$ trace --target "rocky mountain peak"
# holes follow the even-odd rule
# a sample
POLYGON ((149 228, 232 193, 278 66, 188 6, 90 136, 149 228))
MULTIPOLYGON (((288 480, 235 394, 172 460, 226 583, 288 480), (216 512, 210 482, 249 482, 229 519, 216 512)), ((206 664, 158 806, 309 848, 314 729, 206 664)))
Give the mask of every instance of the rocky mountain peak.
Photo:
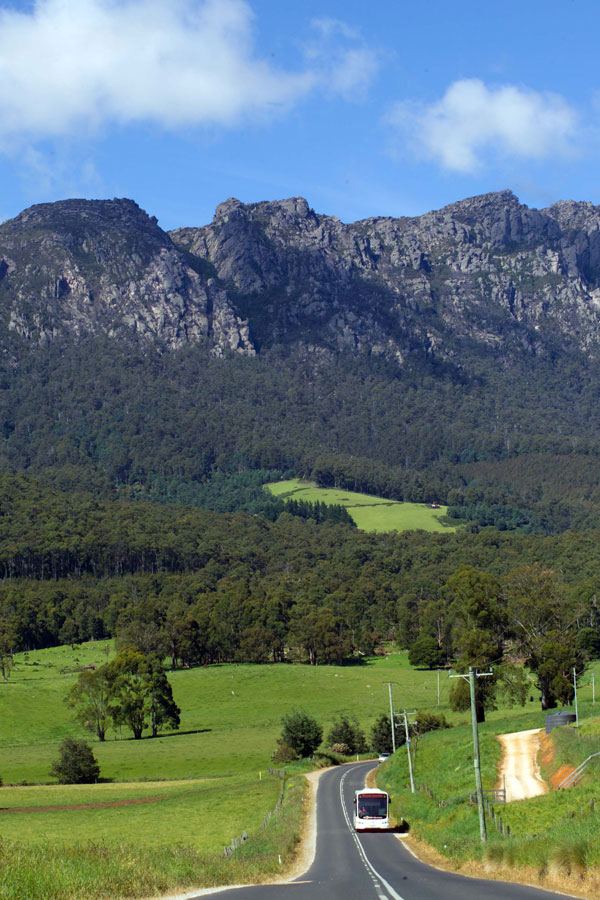
POLYGON ((0 226, 0 319, 7 328, 38 344, 65 333, 78 334, 101 332, 116 336, 133 333, 163 342, 171 349, 192 341, 209 340, 216 353, 231 349, 254 352, 247 336, 247 324, 236 316, 222 290, 209 284, 209 278, 191 267, 156 221, 130 199, 85 201, 75 199, 33 206, 0 226))
POLYGON ((542 353, 557 344, 595 354, 600 346, 600 210, 589 203, 559 202, 545 210, 530 209, 508 190, 465 199, 417 217, 375 217, 344 225, 337 217, 317 214, 302 196, 246 204, 233 197, 218 205, 211 224, 166 232, 132 200, 70 200, 34 206, 0 226, 0 323, 35 343, 66 333, 104 332, 116 336, 133 332, 171 348, 200 341, 218 355, 230 350, 250 354, 264 346, 283 343, 390 356, 400 362, 416 352, 460 360, 466 347, 482 346, 512 353, 542 353))

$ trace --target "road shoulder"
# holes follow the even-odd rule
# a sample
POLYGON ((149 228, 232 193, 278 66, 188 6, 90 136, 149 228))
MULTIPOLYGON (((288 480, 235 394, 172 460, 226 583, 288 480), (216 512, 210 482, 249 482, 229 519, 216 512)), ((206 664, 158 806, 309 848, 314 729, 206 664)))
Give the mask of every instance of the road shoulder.
POLYGON ((513 883, 555 893, 562 896, 582 898, 582 900, 597 900, 600 895, 600 873, 594 875, 586 885, 582 884, 579 878, 571 879, 563 875, 550 873, 540 880, 536 869, 523 867, 515 868, 488 862, 469 861, 461 864, 449 860, 428 844, 414 835, 395 835, 407 851, 420 862, 438 870, 471 878, 513 883))

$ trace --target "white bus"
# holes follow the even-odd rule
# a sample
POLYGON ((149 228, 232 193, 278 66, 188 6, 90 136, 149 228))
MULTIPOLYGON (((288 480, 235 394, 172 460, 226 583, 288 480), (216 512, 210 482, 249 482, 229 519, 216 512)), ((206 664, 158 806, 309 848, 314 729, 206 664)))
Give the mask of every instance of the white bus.
POLYGON ((354 805, 354 827, 355 831, 378 830, 386 830, 390 828, 388 815, 389 795, 384 791, 376 789, 363 789, 355 792, 354 805))

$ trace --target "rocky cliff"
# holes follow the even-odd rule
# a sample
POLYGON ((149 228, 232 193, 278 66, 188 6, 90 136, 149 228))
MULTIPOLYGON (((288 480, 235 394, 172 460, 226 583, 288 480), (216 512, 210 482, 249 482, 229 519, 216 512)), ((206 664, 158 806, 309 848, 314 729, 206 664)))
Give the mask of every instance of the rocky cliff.
POLYGON ((189 342, 208 341, 216 354, 228 349, 254 353, 248 337, 248 325, 235 314, 224 291, 196 265, 192 267, 163 230, 131 200, 95 201, 73 200, 35 206, 0 226, 0 316, 7 328, 38 344, 65 333, 77 334, 99 332, 115 335, 131 332, 160 341, 172 349, 189 342))
POLYGON ((245 205, 231 199, 218 207, 212 225, 196 229, 179 229, 171 234, 175 243, 214 265, 219 278, 237 292, 237 306, 247 314, 258 338, 269 343, 302 333, 314 336, 317 323, 321 340, 374 353, 391 353, 400 359, 413 348, 450 357, 467 343, 539 352, 557 344, 596 351, 600 338, 600 209, 588 203, 562 202, 542 211, 528 209, 509 191, 474 197, 416 218, 372 218, 345 226, 336 218, 317 215, 302 198, 245 205))
POLYGON ((600 345, 600 209, 588 203, 561 202, 541 211, 526 208, 509 190, 465 200, 416 218, 373 218, 346 225, 334 217, 316 214, 303 198, 248 204, 231 199, 218 207, 211 225, 165 232, 131 200, 95 201, 74 200, 35 206, 0 226, 0 322, 36 344, 65 333, 101 332, 117 336, 131 331, 172 348, 203 341, 217 356, 228 350, 249 354, 279 343, 346 349, 405 360, 412 352, 456 359, 466 352, 498 349, 508 357, 513 353, 544 354, 570 349, 597 356, 600 345))

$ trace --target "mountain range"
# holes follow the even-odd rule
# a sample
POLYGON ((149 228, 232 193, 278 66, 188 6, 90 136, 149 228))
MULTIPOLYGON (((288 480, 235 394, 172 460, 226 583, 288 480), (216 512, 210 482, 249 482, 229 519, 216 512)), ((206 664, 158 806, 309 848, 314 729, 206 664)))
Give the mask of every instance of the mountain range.
POLYGON ((402 499, 449 501, 460 518, 503 527, 555 531, 597 524, 600 508, 598 392, 600 388, 600 208, 585 202, 559 202, 543 210, 528 209, 509 190, 470 198, 415 218, 371 218, 351 224, 314 212, 303 198, 245 204, 231 198, 218 206, 211 224, 165 231, 131 200, 69 200, 33 206, 0 226, 0 465, 10 471, 51 471, 72 485, 64 467, 74 467, 90 486, 107 478, 114 487, 177 502, 201 503, 193 485, 251 470, 287 471, 331 484, 402 499))
POLYGON ((218 356, 230 350, 251 356, 275 345, 297 345, 385 357, 403 364, 410 356, 427 355, 462 365, 463 356, 499 350, 504 357, 577 351, 596 356, 600 345, 600 208, 589 203, 561 202, 540 211, 523 206, 509 190, 464 200, 423 216, 408 218, 372 218, 350 224, 314 212, 303 198, 247 204, 231 199, 218 206, 211 224, 166 232, 131 200, 70 200, 33 206, 0 226, 0 317, 6 328, 37 344, 60 337, 102 333, 113 337, 134 333, 173 349, 200 342, 218 356))

